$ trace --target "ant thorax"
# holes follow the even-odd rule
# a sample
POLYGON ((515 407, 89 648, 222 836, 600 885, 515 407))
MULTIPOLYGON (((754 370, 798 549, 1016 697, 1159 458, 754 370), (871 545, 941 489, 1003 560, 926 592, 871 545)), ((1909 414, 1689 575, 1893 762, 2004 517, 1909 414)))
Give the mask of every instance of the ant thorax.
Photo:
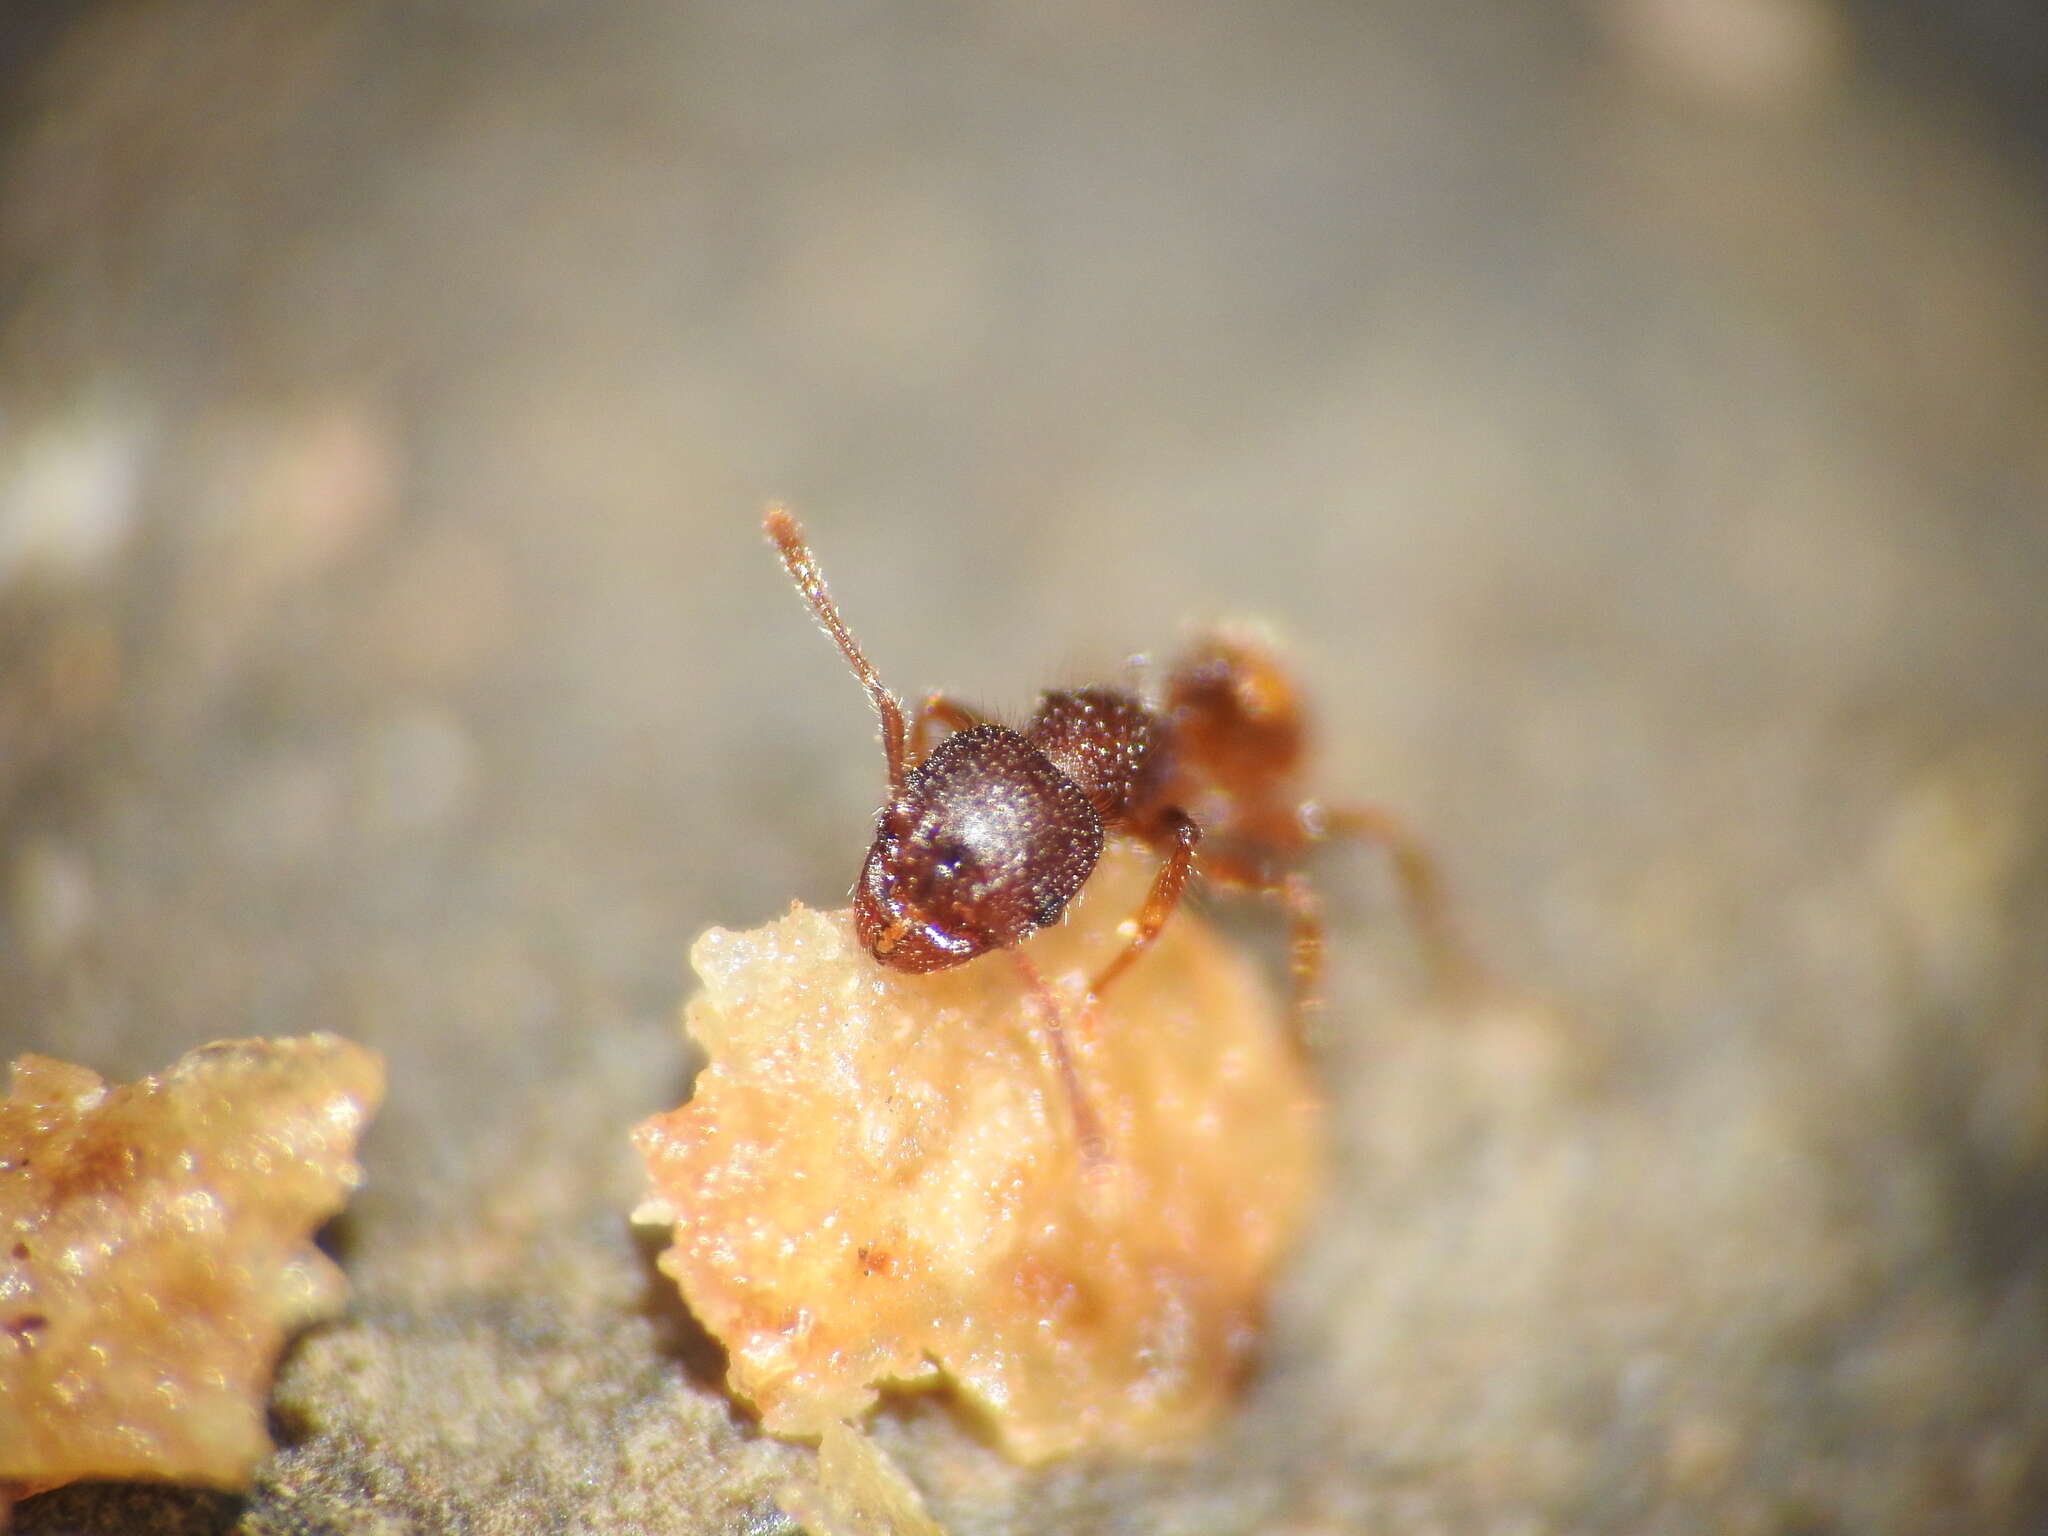
POLYGON ((1171 756, 1160 719, 1136 696, 1104 687, 1047 692, 1023 735, 1086 795, 1107 827, 1118 829, 1156 803, 1169 775, 1171 756))

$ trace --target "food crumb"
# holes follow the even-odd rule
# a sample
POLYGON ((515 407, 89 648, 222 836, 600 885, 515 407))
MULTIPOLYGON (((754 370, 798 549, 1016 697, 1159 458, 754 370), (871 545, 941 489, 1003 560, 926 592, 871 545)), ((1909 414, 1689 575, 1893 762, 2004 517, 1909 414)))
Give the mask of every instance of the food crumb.
POLYGON ((383 1093, 383 1064, 374 1052, 327 1034, 292 1039, 227 1041, 195 1049, 162 1074, 111 1087, 90 1069, 35 1054, 17 1058, 0 1112, 0 1512, 13 1499, 79 1479, 156 1479, 237 1489, 271 1448, 265 1416, 273 1364, 288 1334, 339 1309, 346 1288, 338 1270, 309 1240, 361 1180, 353 1149, 383 1093))
POLYGON ((692 950, 703 989, 687 1006, 684 1025, 710 1056, 689 1103, 637 1129, 653 1190, 638 1218, 674 1227, 662 1267, 729 1354, 729 1384, 778 1436, 816 1437, 869 1409, 881 1387, 952 1385, 1010 1456, 1028 1463, 1089 1448, 1142 1452, 1186 1443, 1224 1410, 1256 1347, 1269 1278, 1299 1233, 1321 1180, 1321 1109, 1303 1062, 1256 967, 1186 910, 1090 1011, 1085 981, 1118 951, 1156 862, 1136 848, 1113 847, 1069 921, 1034 938, 1027 953, 1060 1007, 1100 1150, 1085 1150, 1030 987, 1001 954, 934 976, 889 972, 860 948, 847 913, 801 908, 753 932, 707 931, 692 950))
POLYGON ((791 1482, 777 1494, 777 1505, 810 1536, 946 1536, 942 1527, 929 1515, 918 1492, 901 1469, 874 1441, 853 1425, 831 1424, 822 1429, 815 1479, 791 1482))

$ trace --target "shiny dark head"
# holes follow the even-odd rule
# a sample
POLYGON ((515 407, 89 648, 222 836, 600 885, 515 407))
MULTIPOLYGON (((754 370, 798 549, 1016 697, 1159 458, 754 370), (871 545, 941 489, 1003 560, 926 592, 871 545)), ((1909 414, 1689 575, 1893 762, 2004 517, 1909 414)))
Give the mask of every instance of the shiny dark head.
POLYGON ((1058 920, 1095 865, 1104 839, 1101 823, 1087 797, 1021 734, 984 722, 950 736, 918 764, 882 815, 854 892, 855 921, 863 943, 885 966, 906 971, 935 971, 1017 943, 1031 932, 1058 920))

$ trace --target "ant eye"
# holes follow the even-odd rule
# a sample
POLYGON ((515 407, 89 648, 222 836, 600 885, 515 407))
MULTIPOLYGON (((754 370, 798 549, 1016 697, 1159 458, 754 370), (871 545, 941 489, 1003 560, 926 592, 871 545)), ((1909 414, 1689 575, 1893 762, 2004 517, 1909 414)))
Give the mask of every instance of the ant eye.
POLYGON ((937 878, 949 880, 959 875, 969 861, 969 851, 965 845, 956 841, 945 841, 936 845, 932 851, 931 871, 937 878))

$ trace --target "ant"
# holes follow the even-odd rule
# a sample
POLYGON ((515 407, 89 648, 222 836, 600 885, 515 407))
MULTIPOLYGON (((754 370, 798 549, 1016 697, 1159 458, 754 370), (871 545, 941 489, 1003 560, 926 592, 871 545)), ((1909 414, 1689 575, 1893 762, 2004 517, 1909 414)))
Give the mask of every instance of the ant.
MULTIPOLYGON (((883 966, 916 974, 944 970, 997 950, 1008 951, 1040 998, 1049 992, 1016 945, 1061 917, 1096 865, 1107 836, 1121 834, 1143 840, 1164 859, 1121 951, 1090 979, 1087 998, 1095 1000, 1147 950, 1175 911, 1197 862, 1207 880, 1276 900, 1289 916, 1295 1018, 1316 1006, 1323 947, 1320 902, 1298 865, 1315 846, 1343 836, 1386 846, 1419 927, 1440 959, 1459 960, 1434 862, 1402 823, 1378 808, 1332 806, 1297 792, 1307 735, 1298 692, 1274 656, 1246 634, 1220 633, 1200 640, 1170 668, 1156 701, 1106 686, 1047 691, 1022 729, 1010 729, 942 693, 927 695, 909 722, 841 620, 799 526, 784 507, 770 506, 763 523, 793 581, 866 690, 880 719, 889 794, 853 892, 853 918, 862 944, 883 966), (927 748, 934 722, 952 733, 927 748)), ((1090 1119, 1052 1007, 1048 1034, 1086 1140, 1090 1119)))

